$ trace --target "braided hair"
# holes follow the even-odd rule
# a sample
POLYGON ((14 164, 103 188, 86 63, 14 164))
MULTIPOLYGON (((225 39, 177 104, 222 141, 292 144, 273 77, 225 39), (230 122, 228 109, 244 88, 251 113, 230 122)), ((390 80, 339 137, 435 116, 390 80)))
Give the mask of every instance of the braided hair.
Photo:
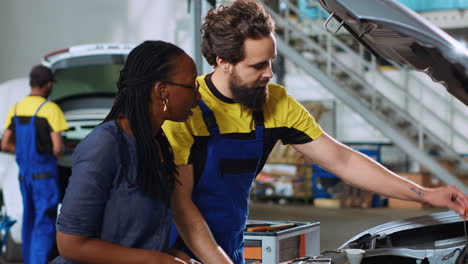
POLYGON ((118 91, 112 109, 103 122, 114 120, 127 116, 136 141, 137 161, 137 169, 136 184, 145 195, 153 199, 162 199, 169 208, 175 183, 176 169, 172 149, 161 128, 155 136, 152 128, 149 110, 151 91, 157 81, 165 81, 176 67, 175 62, 176 57, 186 52, 172 44, 161 41, 145 41, 130 52, 122 70, 117 85, 118 91))

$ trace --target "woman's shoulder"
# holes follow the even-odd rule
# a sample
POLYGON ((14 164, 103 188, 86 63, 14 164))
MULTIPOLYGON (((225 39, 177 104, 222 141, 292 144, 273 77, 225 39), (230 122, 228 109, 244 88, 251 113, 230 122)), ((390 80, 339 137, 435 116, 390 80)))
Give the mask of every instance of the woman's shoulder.
POLYGON ((117 147, 119 139, 118 138, 119 134, 117 125, 116 125, 115 121, 109 121, 99 125, 92 130, 78 145, 77 150, 84 148, 84 149, 88 149, 92 148, 94 149, 98 147, 101 148, 107 148, 112 149, 117 147))

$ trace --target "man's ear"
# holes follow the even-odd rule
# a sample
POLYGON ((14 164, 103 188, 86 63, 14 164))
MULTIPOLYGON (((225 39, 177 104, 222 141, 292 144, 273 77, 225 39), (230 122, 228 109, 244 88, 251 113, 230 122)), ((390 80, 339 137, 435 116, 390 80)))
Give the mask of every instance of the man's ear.
POLYGON ((46 89, 44 90, 49 93, 51 92, 53 86, 53 82, 51 81, 49 81, 42 87, 46 89))
POLYGON ((216 61, 217 65, 223 72, 228 73, 229 73, 232 66, 233 65, 224 59, 220 57, 216 57, 216 61))
POLYGON ((44 89, 50 90, 52 88, 53 84, 53 82, 51 81, 49 81, 46 83, 41 87, 39 88, 43 89, 46 88, 44 89))

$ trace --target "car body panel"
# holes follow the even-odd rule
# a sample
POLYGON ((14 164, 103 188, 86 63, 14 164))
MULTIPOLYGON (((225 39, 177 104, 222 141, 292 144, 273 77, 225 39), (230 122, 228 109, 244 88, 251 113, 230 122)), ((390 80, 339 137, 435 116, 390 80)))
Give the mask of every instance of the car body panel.
POLYGON ((336 250, 326 251, 322 252, 321 255, 302 258, 288 262, 286 264, 315 264, 320 263, 345 264, 349 264, 346 254, 346 249, 359 249, 364 250, 364 254, 361 264, 392 264, 396 263, 401 264, 415 264, 419 263, 430 264, 463 264, 467 263, 466 251, 465 247, 466 243, 463 230, 463 221, 457 214, 452 211, 437 213, 423 216, 389 222, 366 230, 358 234, 346 242, 336 250))
POLYGON ((332 263, 337 264, 345 264, 347 261, 345 250, 352 248, 364 249, 365 253, 362 263, 372 263, 379 264, 384 263, 414 263, 418 260, 422 261, 425 260, 432 264, 458 264, 465 251, 465 242, 463 225, 463 221, 454 211, 448 211, 402 220, 392 221, 363 231, 347 241, 335 251, 324 252, 321 257, 331 259, 332 263))

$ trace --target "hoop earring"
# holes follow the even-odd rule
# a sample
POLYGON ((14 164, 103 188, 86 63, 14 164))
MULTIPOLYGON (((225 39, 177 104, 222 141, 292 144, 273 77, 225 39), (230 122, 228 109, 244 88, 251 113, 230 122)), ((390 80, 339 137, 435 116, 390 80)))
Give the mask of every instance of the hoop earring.
POLYGON ((168 98, 164 98, 162 104, 163 102, 163 111, 166 112, 167 110, 168 98))

